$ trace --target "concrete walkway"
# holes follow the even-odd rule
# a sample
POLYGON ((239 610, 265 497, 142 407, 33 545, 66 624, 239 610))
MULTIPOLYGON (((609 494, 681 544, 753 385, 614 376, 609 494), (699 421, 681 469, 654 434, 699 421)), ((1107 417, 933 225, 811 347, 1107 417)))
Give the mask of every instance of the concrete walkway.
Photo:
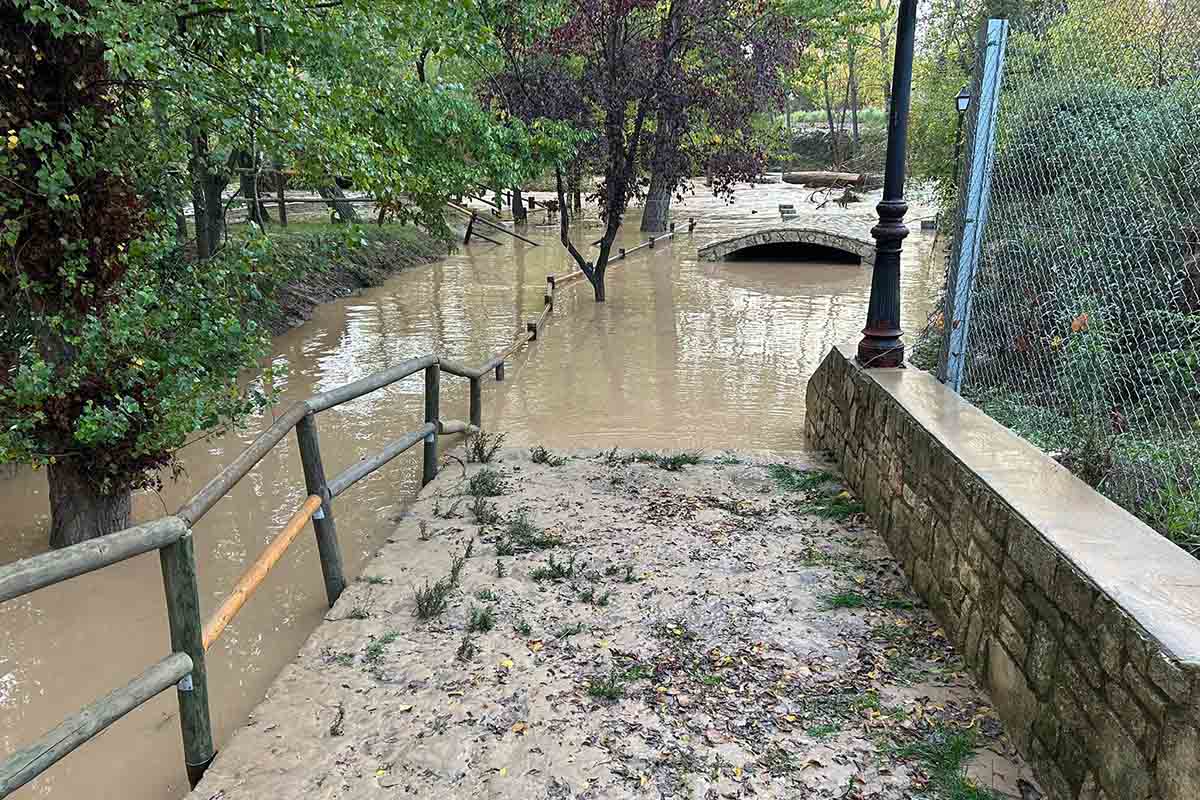
POLYGON ((351 585, 240 732, 223 749, 191 800, 291 798, 704 798, 735 797, 809 798, 1020 797, 1016 781, 1030 777, 932 617, 918 602, 853 498, 815 463, 779 463, 751 455, 705 453, 701 464, 626 453, 571 453, 559 464, 535 463, 527 450, 504 450, 487 466, 448 461, 356 584, 351 585), (422 592, 428 619, 417 617, 416 593, 422 592))

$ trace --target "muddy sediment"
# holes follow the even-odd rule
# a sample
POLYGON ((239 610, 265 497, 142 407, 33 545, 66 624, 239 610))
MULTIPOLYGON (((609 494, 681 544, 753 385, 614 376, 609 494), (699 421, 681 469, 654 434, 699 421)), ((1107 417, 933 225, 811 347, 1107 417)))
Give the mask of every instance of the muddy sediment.
POLYGON ((1015 797, 1029 773, 929 611, 922 607, 856 503, 820 464, 793 459, 783 468, 760 456, 731 454, 655 459, 649 454, 579 451, 532 460, 530 451, 507 449, 491 465, 463 464, 456 450, 355 584, 349 587, 241 730, 224 748, 191 798, 451 798, 784 797, 899 800, 969 787, 1015 797))

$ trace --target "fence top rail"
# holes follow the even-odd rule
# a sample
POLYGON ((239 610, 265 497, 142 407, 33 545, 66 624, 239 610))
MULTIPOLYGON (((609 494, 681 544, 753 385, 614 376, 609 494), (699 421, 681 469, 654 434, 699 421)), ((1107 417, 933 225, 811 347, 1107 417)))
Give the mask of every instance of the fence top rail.
POLYGON ((322 411, 357 398, 410 376, 430 366, 438 364, 440 360, 437 355, 427 355, 405 361, 395 366, 373 374, 359 380, 314 396, 305 401, 308 410, 314 413, 322 411))
POLYGON ((177 515, 185 520, 189 526, 195 524, 275 446, 309 412, 305 402, 295 402, 272 425, 265 430, 246 448, 179 509, 177 515))
POLYGON ((86 541, 57 550, 29 557, 0 567, 0 603, 34 591, 168 545, 178 540, 188 532, 188 526, 184 520, 175 516, 168 516, 103 537, 86 541))

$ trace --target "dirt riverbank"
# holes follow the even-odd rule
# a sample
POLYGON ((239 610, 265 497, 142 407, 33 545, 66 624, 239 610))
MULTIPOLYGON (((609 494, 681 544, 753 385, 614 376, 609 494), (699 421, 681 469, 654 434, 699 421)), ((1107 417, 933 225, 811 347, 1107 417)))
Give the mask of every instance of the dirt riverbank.
POLYGON ((450 246, 447 242, 411 227, 388 226, 382 229, 367 224, 361 228, 362 241, 347 243, 340 232, 312 231, 305 231, 306 226, 294 226, 304 232, 281 235, 276 244, 281 259, 286 259, 296 277, 289 280, 274 293, 277 309, 268 321, 272 335, 278 335, 307 321, 317 305, 354 294, 359 290, 380 285, 389 277, 405 269, 438 261, 447 255, 450 246))
POLYGON ((851 498, 819 464, 731 454, 655 459, 652 454, 576 452, 536 464, 527 450, 502 450, 495 463, 461 465, 454 453, 356 583, 346 592, 213 765, 191 800, 267 798, 445 798, 786 797, 894 800, 917 797, 1018 797, 1017 780, 1029 778, 989 706, 851 498))

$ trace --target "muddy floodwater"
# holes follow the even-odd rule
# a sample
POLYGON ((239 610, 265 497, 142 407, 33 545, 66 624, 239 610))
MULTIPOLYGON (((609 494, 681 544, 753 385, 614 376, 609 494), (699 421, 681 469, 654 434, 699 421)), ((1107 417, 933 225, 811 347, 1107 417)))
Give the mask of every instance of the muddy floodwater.
MULTIPOLYGON (((807 221, 843 215, 871 218, 871 202, 808 214, 806 189, 777 184, 744 189, 731 206, 700 195, 677 207, 678 236, 610 267, 607 304, 596 305, 585 281, 563 289, 543 336, 509 363, 505 383, 484 383, 484 425, 517 445, 801 451, 806 379, 832 345, 859 338, 871 281, 868 267, 838 262, 761 260, 698 262, 698 245, 779 223, 778 203, 794 203, 807 221), (689 215, 699 222, 691 236, 684 231, 689 215)), ((273 360, 288 369, 283 405, 424 353, 437 352, 473 365, 496 351, 541 310, 545 276, 568 268, 556 234, 538 210, 524 233, 545 245, 538 248, 500 236, 502 246, 476 242, 438 263, 402 272, 374 290, 317 308, 310 322, 276 339, 273 360)), ((119 686, 169 651, 158 557, 149 554, 0 606, 0 756, 36 739, 81 706, 119 686)), ((292 658, 327 609, 312 535, 304 534, 208 654, 209 684, 218 748, 258 702, 277 671, 292 658)), ((13 796, 20 798, 175 798, 186 792, 175 696, 169 691, 143 706, 13 796)), ((246 567, 306 496, 294 437, 289 437, 255 468, 195 529, 203 614, 214 609, 246 567)), ((422 379, 419 375, 320 415, 318 423, 326 469, 331 475, 420 423, 422 379)), ((419 447, 356 486, 336 501, 335 514, 347 569, 354 576, 383 540, 418 487, 419 447)), ((43 474, 22 470, 0 473, 0 564, 41 552, 48 537, 47 491, 43 474)), ((245 429, 187 447, 183 479, 135 498, 135 516, 142 521, 174 510, 271 422, 269 412, 245 429)), ((942 259, 931 255, 933 240, 914 223, 904 254, 902 325, 911 335, 923 327, 941 281, 942 259)), ((467 382, 446 375, 442 387, 443 417, 466 418, 467 382)), ((621 241, 628 248, 639 242, 635 209, 621 241)), ((594 227, 577 235, 586 242, 600 235, 594 227)))

